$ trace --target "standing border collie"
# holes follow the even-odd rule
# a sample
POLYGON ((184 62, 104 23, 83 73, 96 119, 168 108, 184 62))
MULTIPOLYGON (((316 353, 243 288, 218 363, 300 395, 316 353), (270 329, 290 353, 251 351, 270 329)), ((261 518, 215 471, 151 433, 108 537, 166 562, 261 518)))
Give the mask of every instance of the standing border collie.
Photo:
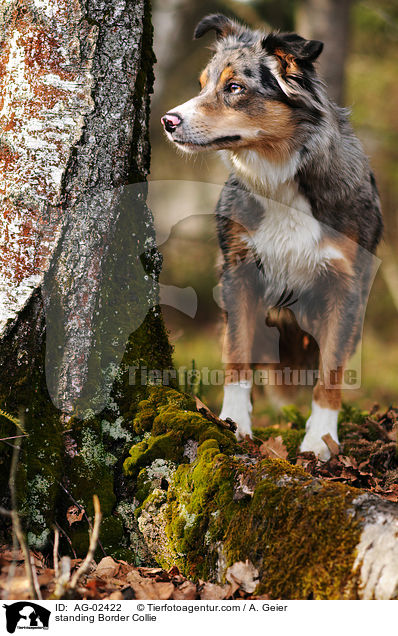
POLYGON ((313 66, 324 45, 318 41, 308 41, 295 34, 265 33, 248 29, 221 15, 209 15, 197 25, 194 37, 199 38, 212 29, 216 32, 215 54, 201 74, 199 95, 168 112, 162 119, 168 138, 183 151, 219 150, 230 166, 231 172, 216 209, 219 240, 223 256, 222 295, 226 315, 226 379, 221 419, 229 417, 237 423, 237 437, 251 435, 251 412, 252 364, 270 361, 270 344, 265 335, 272 326, 280 331, 280 362, 301 357, 304 368, 316 349, 318 373, 313 393, 312 410, 300 450, 314 452, 322 459, 328 459, 329 451, 322 437, 328 433, 338 443, 337 424, 345 366, 361 335, 364 309, 372 276, 372 257, 382 234, 382 221, 377 189, 365 155, 347 120, 347 113, 329 100, 313 66))

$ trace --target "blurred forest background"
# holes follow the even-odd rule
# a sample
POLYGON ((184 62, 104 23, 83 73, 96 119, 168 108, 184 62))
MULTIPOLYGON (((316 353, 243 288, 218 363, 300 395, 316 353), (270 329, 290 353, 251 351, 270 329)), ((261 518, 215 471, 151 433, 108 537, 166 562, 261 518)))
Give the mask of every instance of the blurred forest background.
MULTIPOLYGON (((193 28, 206 13, 222 12, 257 27, 296 31, 302 36, 321 40, 326 44, 319 62, 319 69, 327 83, 330 96, 341 105, 351 108, 353 125, 369 156, 380 190, 385 221, 385 237, 378 254, 382 261, 372 289, 366 315, 362 348, 362 384, 359 390, 345 392, 345 399, 367 409, 377 402, 383 407, 398 403, 398 227, 397 219, 398 181, 398 2, 394 0, 154 0, 153 13, 155 52, 157 56, 155 90, 152 102, 152 160, 150 199, 159 235, 172 228, 167 240, 160 239, 164 262, 161 284, 183 288, 192 286, 198 297, 198 309, 194 319, 175 307, 183 302, 177 295, 172 307, 164 305, 164 314, 175 351, 175 364, 190 367, 194 359, 196 367, 222 368, 222 316, 213 291, 218 281, 216 267, 218 248, 212 213, 227 172, 217 155, 180 156, 164 137, 159 120, 166 111, 194 96, 198 91, 198 75, 210 56, 208 46, 215 36, 211 33, 195 43, 192 39, 193 28)), ((256 401, 254 414, 257 424, 267 424, 278 416, 267 399, 261 397, 256 401)), ((203 387, 200 394, 215 411, 220 408, 222 386, 203 387)), ((305 414, 310 403, 308 394, 298 402, 305 414)))

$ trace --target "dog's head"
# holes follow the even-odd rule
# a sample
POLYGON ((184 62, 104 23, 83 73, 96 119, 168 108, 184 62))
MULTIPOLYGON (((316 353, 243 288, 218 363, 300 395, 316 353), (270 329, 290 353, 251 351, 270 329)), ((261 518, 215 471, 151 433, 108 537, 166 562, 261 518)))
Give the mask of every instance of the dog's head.
POLYGON ((306 40, 296 34, 264 33, 246 28, 222 15, 210 15, 201 20, 195 29, 194 38, 200 38, 210 30, 215 30, 217 37, 214 55, 200 76, 200 94, 183 104, 171 109, 162 119, 168 138, 184 151, 254 149, 268 159, 282 160, 297 147, 299 126, 304 122, 313 121, 322 114, 322 86, 316 75, 313 64, 321 52, 324 45, 318 41, 306 40))

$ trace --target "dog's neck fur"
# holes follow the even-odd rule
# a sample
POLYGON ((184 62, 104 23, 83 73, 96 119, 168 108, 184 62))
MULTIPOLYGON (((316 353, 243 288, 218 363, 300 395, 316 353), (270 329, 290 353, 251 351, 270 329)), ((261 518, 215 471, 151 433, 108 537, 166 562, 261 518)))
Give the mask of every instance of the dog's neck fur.
POLYGON ((276 198, 278 194, 283 187, 292 183, 296 174, 299 163, 299 153, 295 152, 287 161, 278 163, 270 161, 253 150, 240 150, 236 151, 223 151, 223 157, 236 174, 251 191, 264 197, 276 198))

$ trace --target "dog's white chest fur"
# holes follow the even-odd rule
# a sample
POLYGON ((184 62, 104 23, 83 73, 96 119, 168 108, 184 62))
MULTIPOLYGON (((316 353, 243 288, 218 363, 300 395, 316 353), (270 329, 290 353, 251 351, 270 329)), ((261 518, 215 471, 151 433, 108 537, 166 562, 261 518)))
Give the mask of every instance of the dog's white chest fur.
POLYGON ((258 228, 247 236, 247 243, 254 247, 257 255, 261 260, 266 278, 272 285, 273 291, 281 294, 286 289, 299 293, 312 285, 314 280, 327 265, 330 260, 342 258, 342 254, 336 249, 322 244, 322 226, 313 216, 309 202, 299 191, 297 183, 294 179, 298 158, 294 156, 285 164, 274 165, 249 150, 237 156, 232 156, 232 163, 235 169, 251 188, 253 193, 264 208, 264 216, 258 228))
POLYGON ((322 233, 320 224, 312 215, 308 202, 298 193, 291 192, 295 186, 284 184, 284 200, 289 199, 287 203, 269 199, 263 200, 265 214, 258 229, 249 236, 247 240, 254 246, 257 254, 261 260, 266 278, 278 292, 282 293, 285 288, 299 292, 310 286, 325 263, 325 258, 320 247, 320 242, 322 233))

